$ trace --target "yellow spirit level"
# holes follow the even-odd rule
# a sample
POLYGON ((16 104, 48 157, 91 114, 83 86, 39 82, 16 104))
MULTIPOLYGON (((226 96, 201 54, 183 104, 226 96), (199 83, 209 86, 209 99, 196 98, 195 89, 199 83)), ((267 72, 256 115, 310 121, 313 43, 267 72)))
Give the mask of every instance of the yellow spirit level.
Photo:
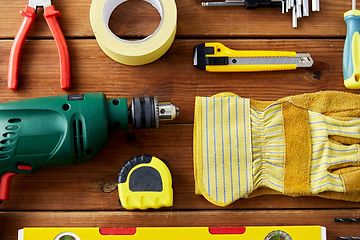
POLYGON ((317 240, 326 240, 326 228, 319 226, 280 226, 276 227, 267 227, 182 227, 154 227, 148 228, 144 227, 134 228, 28 228, 20 229, 18 235, 18 240, 99 240, 103 239, 110 240, 142 240, 146 239, 151 240, 182 240, 186 239, 193 240, 255 240, 302 240, 306 239, 317 240))

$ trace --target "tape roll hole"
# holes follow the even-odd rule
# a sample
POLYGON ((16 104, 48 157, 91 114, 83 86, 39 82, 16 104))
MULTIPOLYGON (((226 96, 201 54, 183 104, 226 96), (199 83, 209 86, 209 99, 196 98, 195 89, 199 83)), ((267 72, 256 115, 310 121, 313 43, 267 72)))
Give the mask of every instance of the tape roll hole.
POLYGON ((161 5, 159 1, 151 0, 119 0, 115 1, 107 1, 104 8, 104 22, 105 26, 108 26, 108 30, 117 37, 122 40, 129 41, 133 42, 142 40, 150 37, 156 32, 160 25, 162 16, 162 10, 161 5))

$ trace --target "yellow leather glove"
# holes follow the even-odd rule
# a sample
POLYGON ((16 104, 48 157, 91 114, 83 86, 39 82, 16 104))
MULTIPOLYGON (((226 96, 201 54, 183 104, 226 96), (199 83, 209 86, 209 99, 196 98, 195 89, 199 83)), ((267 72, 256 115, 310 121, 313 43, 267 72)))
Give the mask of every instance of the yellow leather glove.
POLYGON ((264 194, 283 194, 293 196, 315 195, 328 198, 342 199, 352 201, 360 201, 360 169, 358 145, 360 137, 360 104, 350 104, 354 100, 360 101, 360 97, 356 95, 337 92, 321 92, 289 97, 273 102, 263 102, 242 98, 230 93, 224 93, 208 98, 200 97, 196 98, 194 132, 194 165, 196 188, 196 193, 204 195, 210 202, 220 206, 225 206, 240 198, 257 196, 264 194), (329 106, 334 100, 348 101, 349 107, 336 104, 329 106))

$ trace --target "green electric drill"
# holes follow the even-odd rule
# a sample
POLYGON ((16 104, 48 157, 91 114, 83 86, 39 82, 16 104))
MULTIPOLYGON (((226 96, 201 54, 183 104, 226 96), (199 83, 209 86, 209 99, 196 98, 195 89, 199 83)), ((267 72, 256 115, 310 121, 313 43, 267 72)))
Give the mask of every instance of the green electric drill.
POLYGON ((16 174, 23 173, 32 174, 45 167, 72 165, 89 160, 98 154, 108 142, 108 129, 127 130, 130 122, 135 129, 144 128, 157 128, 160 120, 173 120, 178 114, 178 109, 170 102, 158 102, 156 97, 133 98, 129 107, 126 98, 108 98, 102 93, 88 93, 84 94, 66 95, 31 99, 9 102, 0 104, 0 202, 9 198, 11 180, 16 174))

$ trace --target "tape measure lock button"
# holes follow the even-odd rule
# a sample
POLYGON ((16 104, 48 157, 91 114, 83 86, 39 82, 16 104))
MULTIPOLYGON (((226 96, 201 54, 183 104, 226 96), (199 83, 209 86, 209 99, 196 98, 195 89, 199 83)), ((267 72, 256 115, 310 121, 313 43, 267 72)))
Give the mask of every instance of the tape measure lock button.
POLYGON ((116 7, 127 0, 93 0, 90 9, 90 19, 91 25, 100 48, 111 58, 116 61, 128 65, 143 65, 154 61, 161 57, 170 47, 175 37, 177 20, 177 12, 176 5, 174 0, 144 0, 152 5, 159 13, 161 18, 159 26, 154 33, 141 40, 135 41, 130 41, 119 38, 111 31, 108 25, 110 17, 116 7))

